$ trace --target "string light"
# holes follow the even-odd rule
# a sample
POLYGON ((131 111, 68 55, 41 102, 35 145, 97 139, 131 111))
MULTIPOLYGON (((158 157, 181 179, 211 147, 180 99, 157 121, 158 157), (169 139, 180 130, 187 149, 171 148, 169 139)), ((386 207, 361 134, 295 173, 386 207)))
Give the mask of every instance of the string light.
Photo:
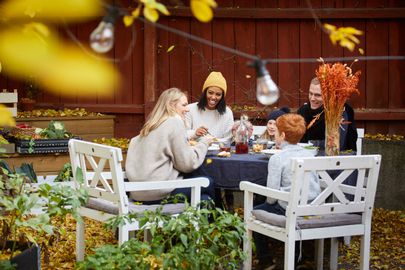
POLYGON ((258 58, 248 65, 255 68, 257 76, 256 89, 256 95, 257 99, 261 104, 266 105, 270 105, 276 102, 279 98, 279 90, 277 86, 271 77, 268 71, 265 66, 267 61, 258 58))
MULTIPOLYGON (((289 58, 267 59, 261 59, 254 55, 249 54, 199 37, 156 22, 154 24, 143 17, 136 18, 146 24, 149 24, 156 27, 197 42, 246 58, 254 60, 248 65, 255 68, 257 77, 256 97, 259 102, 264 105, 270 105, 276 102, 280 95, 278 87, 272 79, 266 67, 266 63, 305 63, 318 62, 320 58, 289 58)), ((116 7, 112 5, 106 4, 107 14, 100 23, 98 27, 93 31, 90 37, 90 43, 93 50, 100 53, 108 52, 114 46, 114 24, 117 17, 129 12, 125 9, 116 7)), ((324 62, 328 62, 362 60, 405 60, 405 56, 358 56, 354 57, 339 57, 323 58, 324 62)))
POLYGON ((120 14, 119 9, 112 5, 107 6, 107 14, 102 20, 94 31, 90 34, 90 45, 92 49, 96 52, 101 53, 105 53, 109 51, 113 48, 114 44, 114 25, 117 18, 120 14))

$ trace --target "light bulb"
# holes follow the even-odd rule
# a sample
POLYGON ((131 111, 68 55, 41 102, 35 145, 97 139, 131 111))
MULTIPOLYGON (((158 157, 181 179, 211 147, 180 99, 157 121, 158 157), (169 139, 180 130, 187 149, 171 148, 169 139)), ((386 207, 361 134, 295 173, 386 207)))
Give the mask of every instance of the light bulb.
POLYGON ((105 53, 109 51, 113 47, 114 43, 114 24, 110 22, 107 22, 103 20, 91 34, 90 37, 90 45, 93 50, 99 53, 105 53))
POLYGON ((279 90, 277 86, 272 79, 270 75, 265 66, 266 62, 258 58, 251 63, 249 65, 255 68, 257 77, 256 95, 257 99, 261 104, 266 105, 270 105, 274 103, 278 100, 279 96, 279 90))
POLYGON ((270 105, 276 102, 279 98, 279 90, 277 86, 271 78, 272 77, 268 74, 260 78, 259 76, 257 79, 257 89, 256 95, 257 99, 261 104, 266 105, 270 105))

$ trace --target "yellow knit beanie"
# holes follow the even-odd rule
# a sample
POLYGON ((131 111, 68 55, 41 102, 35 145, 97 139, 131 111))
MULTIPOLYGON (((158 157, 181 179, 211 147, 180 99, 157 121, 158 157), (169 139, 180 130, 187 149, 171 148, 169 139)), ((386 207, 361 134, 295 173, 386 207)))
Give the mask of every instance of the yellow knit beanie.
POLYGON ((214 71, 210 73, 205 81, 203 86, 202 91, 203 92, 209 87, 215 86, 221 88, 224 92, 224 96, 226 95, 227 89, 227 85, 226 81, 221 72, 216 72, 214 71))

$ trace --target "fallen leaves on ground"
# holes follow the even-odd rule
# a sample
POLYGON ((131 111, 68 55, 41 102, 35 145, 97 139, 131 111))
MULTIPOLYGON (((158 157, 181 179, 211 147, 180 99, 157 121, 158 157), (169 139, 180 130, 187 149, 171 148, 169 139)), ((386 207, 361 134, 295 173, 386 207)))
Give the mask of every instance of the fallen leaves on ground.
POLYGON ((17 117, 18 118, 23 118, 42 117, 73 117, 94 116, 103 116, 104 114, 86 111, 86 109, 82 108, 68 109, 70 108, 64 108, 63 110, 45 109, 37 109, 30 111, 18 112, 17 117))
MULTIPOLYGON (((399 211, 390 211, 382 209, 375 209, 373 213, 372 230, 370 252, 370 269, 405 269, 405 238, 403 237, 405 234, 405 210, 399 211)), ((349 246, 341 245, 339 252, 339 263, 341 267, 339 269, 359 269, 360 251, 360 237, 353 237, 349 246)))
POLYGON ((389 134, 382 134, 379 133, 375 134, 365 134, 365 138, 368 139, 374 140, 387 141, 395 141, 404 140, 404 136, 403 135, 389 134))
MULTIPOLYGON (((399 211, 392 211, 381 209, 375 209, 373 215, 370 255, 370 269, 405 269, 405 237, 405 210, 399 211)), ((73 269, 75 264, 76 222, 70 215, 65 221, 55 220, 53 221, 65 231, 60 238, 48 246, 49 254, 49 263, 44 261, 44 255, 42 252, 42 269, 46 270, 55 269, 73 269)), ((112 231, 104 229, 103 224, 89 219, 85 219, 86 229, 86 254, 92 253, 92 249, 106 244, 117 244, 117 241, 112 231)), ((339 269, 359 269, 359 264, 360 244, 359 237, 353 237, 350 246, 340 245, 339 252, 339 269)), ((284 245, 277 245, 278 249, 273 252, 277 255, 277 261, 283 262, 283 251, 284 245)), ((243 209, 237 207, 235 210, 239 215, 243 215, 243 209)), ((327 261, 323 264, 327 265, 327 261)), ((48 240, 47 237, 44 241, 48 240)))

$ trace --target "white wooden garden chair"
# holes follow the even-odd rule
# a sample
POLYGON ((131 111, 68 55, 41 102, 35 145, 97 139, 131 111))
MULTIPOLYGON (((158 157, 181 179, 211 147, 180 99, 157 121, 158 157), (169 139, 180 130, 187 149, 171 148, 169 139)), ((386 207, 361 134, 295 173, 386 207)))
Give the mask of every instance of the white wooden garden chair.
POLYGON ((251 269, 252 256, 251 245, 252 231, 260 233, 279 240, 285 242, 284 269, 294 269, 295 241, 316 239, 317 252, 317 269, 323 269, 323 238, 331 238, 331 252, 330 269, 337 269, 338 237, 357 235, 361 235, 360 269, 369 269, 369 260, 371 221, 373 207, 381 159, 381 155, 365 155, 363 156, 346 156, 297 158, 292 160, 293 177, 291 191, 286 192, 265 187, 245 181, 241 182, 240 189, 244 191, 244 219, 247 232, 247 236, 244 242, 244 251, 249 254, 244 264, 244 270, 251 269), (288 202, 285 216, 272 214, 263 210, 253 210, 253 194, 259 194, 288 202), (311 171, 316 171, 320 178, 321 194, 311 202, 307 202, 309 185, 308 176, 311 171), (356 186, 342 184, 344 180, 356 170, 358 170, 356 186), (354 199, 350 202, 343 193, 354 195, 354 199), (331 195, 335 195, 336 201, 332 202, 328 199, 331 195), (334 170, 334 177, 329 176, 330 171, 334 170))
POLYGON ((253 130, 251 138, 254 139, 256 138, 254 137, 260 137, 264 132, 267 128, 267 126, 260 126, 254 125, 253 128, 253 130))
MULTIPOLYGON (((201 187, 206 187, 209 183, 208 178, 193 178, 181 180, 177 180, 146 182, 124 182, 124 173, 122 169, 121 163, 123 159, 121 149, 117 148, 85 141, 71 139, 69 142, 69 150, 73 174, 76 186, 80 186, 88 191, 89 197, 87 204, 78 211, 81 216, 104 222, 113 217, 130 213, 141 213, 147 210, 154 210, 162 205, 136 205, 129 202, 127 192, 134 191, 166 189, 169 188, 183 188, 188 187, 192 188, 190 205, 197 206, 200 200, 201 187), (80 183, 79 179, 76 179, 76 172, 79 167, 83 173, 84 183, 80 183)), ((85 243, 85 227, 84 222, 78 221, 76 235, 76 257, 78 261, 84 259, 85 243)), ((119 245, 128 240, 130 231, 134 231, 139 229, 138 221, 134 220, 118 227, 119 238, 119 245)), ((169 214, 177 214, 184 210, 185 205, 182 203, 178 204, 167 204, 163 206, 162 212, 169 214)))

